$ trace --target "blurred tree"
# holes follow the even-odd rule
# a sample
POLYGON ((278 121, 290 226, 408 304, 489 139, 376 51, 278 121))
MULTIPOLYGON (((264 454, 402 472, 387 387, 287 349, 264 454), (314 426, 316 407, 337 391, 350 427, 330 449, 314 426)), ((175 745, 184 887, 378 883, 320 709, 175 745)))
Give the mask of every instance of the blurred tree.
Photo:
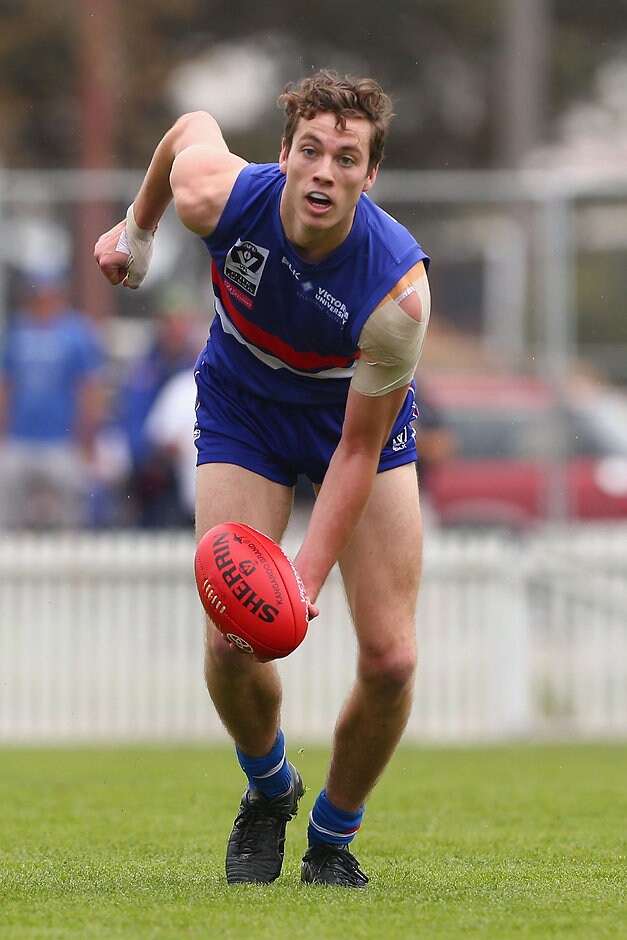
MULTIPOLYGON (((180 66, 226 42, 252 41, 273 51, 281 71, 278 87, 269 90, 268 109, 260 109, 258 125, 229 137, 230 143, 258 159, 273 159, 282 122, 273 102, 283 83, 320 66, 373 74, 393 93, 398 116, 388 151, 388 166, 433 168, 495 165, 501 158, 503 109, 499 106, 504 72, 500 54, 504 0, 474 0, 471 11, 467 0, 388 0, 384 10, 376 0, 353 2, 290 0, 239 0, 236 6, 229 0, 137 0, 124 4, 112 35, 105 31, 101 42, 116 45, 110 52, 115 118, 115 140, 111 158, 117 166, 143 166, 155 143, 176 114, 167 90, 172 74, 180 66)), ((9 166, 70 166, 79 163, 81 132, 81 44, 78 12, 84 10, 83 0, 0 0, 0 150, 9 166)), ((600 62, 616 52, 627 37, 627 6, 624 0, 546 0, 552 23, 543 113, 550 122, 573 97, 584 95, 600 62)))
POLYGON ((76 154, 77 101, 75 93, 76 71, 73 67, 73 38, 66 24, 71 21, 72 0, 55 0, 55 4, 46 4, 33 0, 0 0, 2 28, 0 35, 0 154, 5 162, 12 166, 51 166, 73 164, 76 154))

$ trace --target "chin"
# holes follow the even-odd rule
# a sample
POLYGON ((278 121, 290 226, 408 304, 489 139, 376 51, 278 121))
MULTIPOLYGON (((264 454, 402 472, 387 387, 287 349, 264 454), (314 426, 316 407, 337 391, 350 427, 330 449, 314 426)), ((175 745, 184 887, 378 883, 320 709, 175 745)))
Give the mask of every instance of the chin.
POLYGON ((323 215, 308 215, 304 221, 306 226, 315 230, 328 229, 333 227, 337 220, 332 217, 330 213, 323 215))

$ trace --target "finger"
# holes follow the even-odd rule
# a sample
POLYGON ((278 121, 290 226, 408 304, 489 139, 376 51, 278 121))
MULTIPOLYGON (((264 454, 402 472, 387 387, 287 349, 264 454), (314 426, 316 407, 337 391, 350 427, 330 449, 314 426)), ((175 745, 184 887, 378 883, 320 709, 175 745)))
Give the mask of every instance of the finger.
POLYGON ((144 277, 140 276, 131 268, 126 272, 126 275, 123 286, 128 288, 134 290, 138 289, 141 285, 143 283, 144 277))
POLYGON ((108 281, 115 286, 121 283, 127 275, 126 265, 120 266, 119 264, 111 263, 105 263, 101 261, 97 261, 101 272, 108 281))

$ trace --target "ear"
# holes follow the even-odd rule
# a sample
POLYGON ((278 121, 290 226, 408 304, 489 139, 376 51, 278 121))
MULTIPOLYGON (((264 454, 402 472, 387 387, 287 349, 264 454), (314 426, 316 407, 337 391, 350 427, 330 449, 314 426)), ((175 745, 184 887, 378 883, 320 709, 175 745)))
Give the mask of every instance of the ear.
POLYGON ((289 151, 285 139, 283 139, 281 144, 281 148, 278 163, 280 171, 285 175, 287 168, 287 162, 289 151))
POLYGON ((372 187, 376 179, 378 173, 379 167, 379 163, 369 172, 365 182, 362 188, 362 192, 368 192, 372 187))

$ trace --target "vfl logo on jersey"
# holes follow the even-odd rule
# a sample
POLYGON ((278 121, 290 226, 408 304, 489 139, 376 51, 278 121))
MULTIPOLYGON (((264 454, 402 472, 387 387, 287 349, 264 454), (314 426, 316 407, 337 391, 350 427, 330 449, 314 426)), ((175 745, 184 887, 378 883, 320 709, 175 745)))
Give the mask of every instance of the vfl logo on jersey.
POLYGON ((269 255, 269 250, 256 245, 249 241, 242 242, 239 238, 237 243, 231 248, 226 257, 224 267, 224 273, 232 281, 252 296, 256 296, 267 259, 269 255))

